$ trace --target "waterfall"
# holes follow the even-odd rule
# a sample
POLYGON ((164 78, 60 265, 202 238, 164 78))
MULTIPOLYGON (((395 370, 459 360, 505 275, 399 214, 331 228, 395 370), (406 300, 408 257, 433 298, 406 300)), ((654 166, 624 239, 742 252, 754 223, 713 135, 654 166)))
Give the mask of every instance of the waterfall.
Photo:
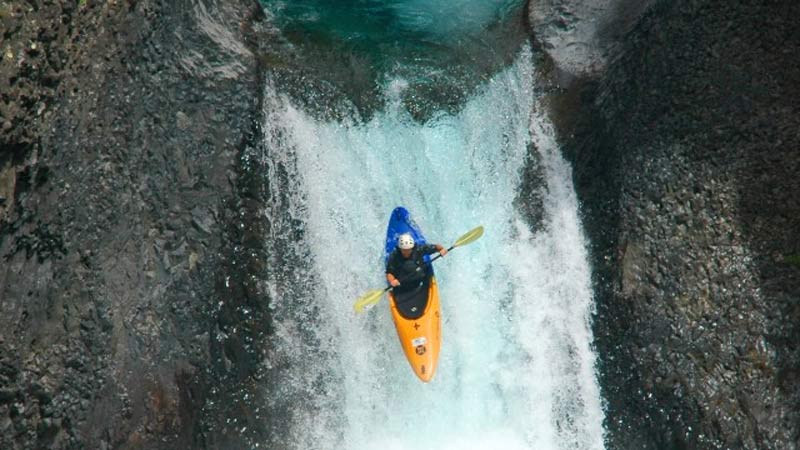
POLYGON ((284 446, 306 449, 603 449, 603 414, 595 372, 590 323, 593 305, 588 258, 569 166, 562 158, 548 121, 539 111, 531 49, 522 49, 513 64, 484 82, 457 113, 441 113, 420 124, 409 115, 400 99, 409 83, 396 77, 384 83, 385 107, 366 121, 354 116, 330 122, 314 118, 268 82, 264 102, 268 184, 282 204, 268 208, 273 256, 268 284, 275 328, 267 360, 273 404, 266 406, 270 420, 282 423, 284 446), (436 375, 429 384, 422 384, 407 365, 396 335, 386 299, 365 314, 355 315, 351 304, 365 291, 385 286, 382 248, 388 214, 399 204, 409 209, 430 241, 449 246, 454 239, 477 225, 485 225, 485 236, 436 262, 443 316, 441 356, 436 375), (539 164, 544 172, 542 222, 535 227, 525 222, 515 205, 524 164, 539 164), (286 264, 291 259, 305 264, 286 264))

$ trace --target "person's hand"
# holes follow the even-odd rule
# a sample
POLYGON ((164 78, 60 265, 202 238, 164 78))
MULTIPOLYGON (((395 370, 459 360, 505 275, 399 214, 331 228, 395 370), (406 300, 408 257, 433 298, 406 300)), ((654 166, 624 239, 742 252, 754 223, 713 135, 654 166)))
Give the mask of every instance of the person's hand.
POLYGON ((442 257, 444 257, 448 252, 449 251, 445 248, 442 248, 439 252, 442 257))
POLYGON ((399 280, 395 279, 392 279, 390 282, 390 283, 392 287, 396 287, 400 286, 400 284, 399 280))

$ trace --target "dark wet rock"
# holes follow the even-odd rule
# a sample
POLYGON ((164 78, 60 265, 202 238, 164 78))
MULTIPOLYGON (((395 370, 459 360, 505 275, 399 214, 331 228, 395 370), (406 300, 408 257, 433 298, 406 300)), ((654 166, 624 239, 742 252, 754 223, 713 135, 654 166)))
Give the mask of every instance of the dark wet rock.
MULTIPOLYGON (((223 286, 227 273, 249 271, 227 281, 241 285, 263 267, 239 263, 261 256, 257 208, 241 217, 241 192, 257 198, 250 171, 261 167, 243 165, 243 157, 257 145, 263 68, 252 50, 263 16, 256 1, 210 2, 6 2, 0 6, 3 57, 0 67, 0 283, 0 449, 152 448, 246 448, 259 437, 257 422, 245 434, 224 428, 233 408, 247 409, 264 398, 244 401, 230 384, 253 382, 258 358, 243 349, 257 347, 270 318, 260 309, 261 292, 245 286, 253 313, 251 323, 238 328, 233 341, 210 339, 219 325, 218 299, 231 297, 223 286), (241 222, 256 224, 245 249, 238 231, 241 222), (221 346, 237 371, 234 377, 218 356, 221 346)), ((229 303, 238 309, 240 300, 232 298, 229 303)))
POLYGON ((528 18, 537 46, 546 52, 551 60, 550 76, 562 86, 566 86, 584 79, 602 74, 616 54, 617 47, 621 44, 625 36, 654 2, 653 0, 597 0, 593 1, 575 0, 537 0, 529 3, 528 18))
MULTIPOLYGON (((603 70, 583 72, 566 80, 554 69, 548 78, 555 86, 548 101, 566 153, 573 164, 585 227, 591 241, 597 309, 594 325, 602 391, 607 404, 608 445, 615 449, 727 448, 792 449, 800 447, 799 317, 800 267, 790 263, 800 252, 797 236, 800 231, 799 133, 800 121, 796 100, 800 91, 800 34, 795 19, 800 13, 796 2, 729 2, 705 1, 656 2, 607 46, 603 70)), ((560 54, 551 53, 556 69, 560 54)))

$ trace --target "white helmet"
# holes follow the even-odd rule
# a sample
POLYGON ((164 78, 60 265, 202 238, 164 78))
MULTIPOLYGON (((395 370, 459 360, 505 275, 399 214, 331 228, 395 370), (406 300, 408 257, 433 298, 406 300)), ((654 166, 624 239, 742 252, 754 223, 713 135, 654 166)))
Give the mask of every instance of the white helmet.
POLYGON ((415 246, 415 242, 411 234, 406 233, 399 236, 397 242, 397 247, 403 250, 411 249, 415 246))

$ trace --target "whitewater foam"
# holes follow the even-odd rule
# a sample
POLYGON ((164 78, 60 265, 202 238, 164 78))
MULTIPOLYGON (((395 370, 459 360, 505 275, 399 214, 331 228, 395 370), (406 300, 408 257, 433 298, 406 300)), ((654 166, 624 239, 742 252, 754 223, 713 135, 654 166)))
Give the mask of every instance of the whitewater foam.
POLYGON ((387 83, 388 108, 368 121, 318 122, 269 86, 265 95, 265 138, 292 171, 292 216, 304 224, 304 245, 312 262, 307 269, 316 282, 309 296, 274 288, 271 306, 280 322, 272 342, 286 366, 279 395, 296 399, 296 408, 286 414, 295 448, 310 449, 603 449, 602 411, 594 367, 590 322, 592 303, 589 266, 568 164, 562 159, 547 120, 534 110, 538 98, 534 90, 531 51, 523 50, 513 65, 490 79, 456 115, 442 114, 423 124, 415 122, 401 105, 402 79, 387 83), (483 238, 435 263, 442 301, 443 339, 438 372, 430 384, 419 383, 404 359, 385 300, 367 314, 355 316, 352 303, 363 292, 384 286, 381 248, 389 213, 397 204, 408 207, 430 241, 447 244, 480 223, 487 228, 483 238), (531 230, 514 207, 522 168, 533 160, 544 167, 544 221, 540 229, 531 230))

